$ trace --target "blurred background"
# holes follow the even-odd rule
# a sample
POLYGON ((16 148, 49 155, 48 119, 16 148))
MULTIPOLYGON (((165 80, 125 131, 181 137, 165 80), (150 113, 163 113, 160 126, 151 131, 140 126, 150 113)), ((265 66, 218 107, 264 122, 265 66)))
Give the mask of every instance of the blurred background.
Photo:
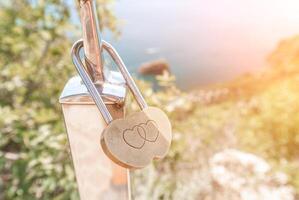
MULTIPOLYGON (((103 38, 114 45, 136 79, 148 103, 163 108, 171 118, 174 134, 173 141, 169 155, 161 162, 156 162, 145 169, 134 172, 132 182, 134 199, 147 199, 260 200, 288 200, 299 199, 299 36, 299 2, 295 0, 255 0, 247 1, 227 0, 223 1, 209 0, 166 0, 162 1, 120 0, 97 0, 103 38)), ((61 109, 58 101, 60 93, 67 80, 77 74, 70 58, 70 50, 73 42, 81 37, 81 31, 77 0, 1 0, 0 5, 0 185, 0 199, 79 199, 61 109)), ((130 109, 137 109, 137 105, 129 100, 130 109)))

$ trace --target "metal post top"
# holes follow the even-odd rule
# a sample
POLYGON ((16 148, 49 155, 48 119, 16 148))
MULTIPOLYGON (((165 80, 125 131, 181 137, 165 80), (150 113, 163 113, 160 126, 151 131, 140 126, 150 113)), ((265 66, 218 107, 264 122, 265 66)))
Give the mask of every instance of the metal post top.
MULTIPOLYGON (((64 104, 89 104, 93 105, 95 104, 86 87, 79 76, 74 76, 69 79, 64 88, 59 98, 59 103, 64 104)), ((118 84, 114 82, 119 80, 114 80, 113 75, 109 75, 107 80, 110 80, 111 82, 104 83, 103 88, 101 95, 106 105, 115 104, 123 104, 125 100, 126 94, 127 93, 126 86, 123 84, 118 84)))

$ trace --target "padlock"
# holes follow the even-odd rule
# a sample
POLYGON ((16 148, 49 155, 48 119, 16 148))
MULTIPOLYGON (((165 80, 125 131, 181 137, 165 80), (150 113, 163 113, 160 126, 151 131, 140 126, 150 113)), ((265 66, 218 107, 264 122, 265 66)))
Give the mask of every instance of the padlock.
POLYGON ((126 83, 136 100, 141 110, 123 119, 113 119, 96 88, 92 81, 85 70, 82 63, 77 59, 78 55, 73 54, 73 60, 78 72, 106 122, 107 126, 103 131, 101 137, 101 145, 105 153, 111 160, 120 165, 127 168, 142 168, 150 164, 153 159, 161 159, 167 154, 172 140, 172 134, 171 125, 167 116, 163 111, 158 108, 152 107, 148 107, 133 79, 129 73, 125 65, 115 49, 108 43, 102 40, 102 46, 104 50, 106 50, 118 67, 125 80, 126 83))
POLYGON ((124 119, 117 119, 109 122, 107 127, 103 131, 101 139, 101 144, 104 151, 113 161, 124 167, 131 168, 142 168, 149 164, 154 159, 159 159, 164 157, 167 153, 171 143, 172 137, 171 124, 166 114, 161 109, 154 107, 148 107, 133 79, 129 73, 125 65, 115 49, 107 42, 103 41, 103 47, 109 54, 117 65, 123 76, 130 90, 137 101, 141 111, 130 115, 124 119))

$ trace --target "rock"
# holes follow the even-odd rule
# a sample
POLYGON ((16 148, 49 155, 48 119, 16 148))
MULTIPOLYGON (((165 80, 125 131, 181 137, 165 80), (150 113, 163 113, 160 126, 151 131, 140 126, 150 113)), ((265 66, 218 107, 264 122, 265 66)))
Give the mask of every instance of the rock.
POLYGON ((254 200, 295 200, 295 195, 294 188, 288 185, 287 184, 287 176, 282 173, 273 174, 271 171, 270 165, 263 159, 253 154, 247 153, 232 149, 228 149, 214 155, 210 161, 211 175, 214 186, 213 192, 214 190, 215 199, 254 200))
POLYGON ((164 71, 166 71, 170 72, 170 68, 169 65, 165 59, 158 59, 160 60, 156 60, 148 62, 141 64, 139 68, 138 67, 138 72, 143 75, 162 75, 164 71))

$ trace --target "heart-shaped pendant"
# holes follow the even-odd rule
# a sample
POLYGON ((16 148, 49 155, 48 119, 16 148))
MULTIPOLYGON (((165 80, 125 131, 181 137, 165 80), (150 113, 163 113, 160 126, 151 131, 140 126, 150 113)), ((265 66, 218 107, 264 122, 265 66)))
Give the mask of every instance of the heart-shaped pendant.
POLYGON ((122 166, 128 168, 142 168, 149 164, 154 159, 163 158, 167 153, 170 146, 172 137, 171 130, 171 125, 165 113, 160 109, 153 107, 147 107, 141 111, 129 116, 125 119, 117 119, 112 121, 105 129, 102 134, 101 140, 101 144, 104 151, 113 161, 122 166))

